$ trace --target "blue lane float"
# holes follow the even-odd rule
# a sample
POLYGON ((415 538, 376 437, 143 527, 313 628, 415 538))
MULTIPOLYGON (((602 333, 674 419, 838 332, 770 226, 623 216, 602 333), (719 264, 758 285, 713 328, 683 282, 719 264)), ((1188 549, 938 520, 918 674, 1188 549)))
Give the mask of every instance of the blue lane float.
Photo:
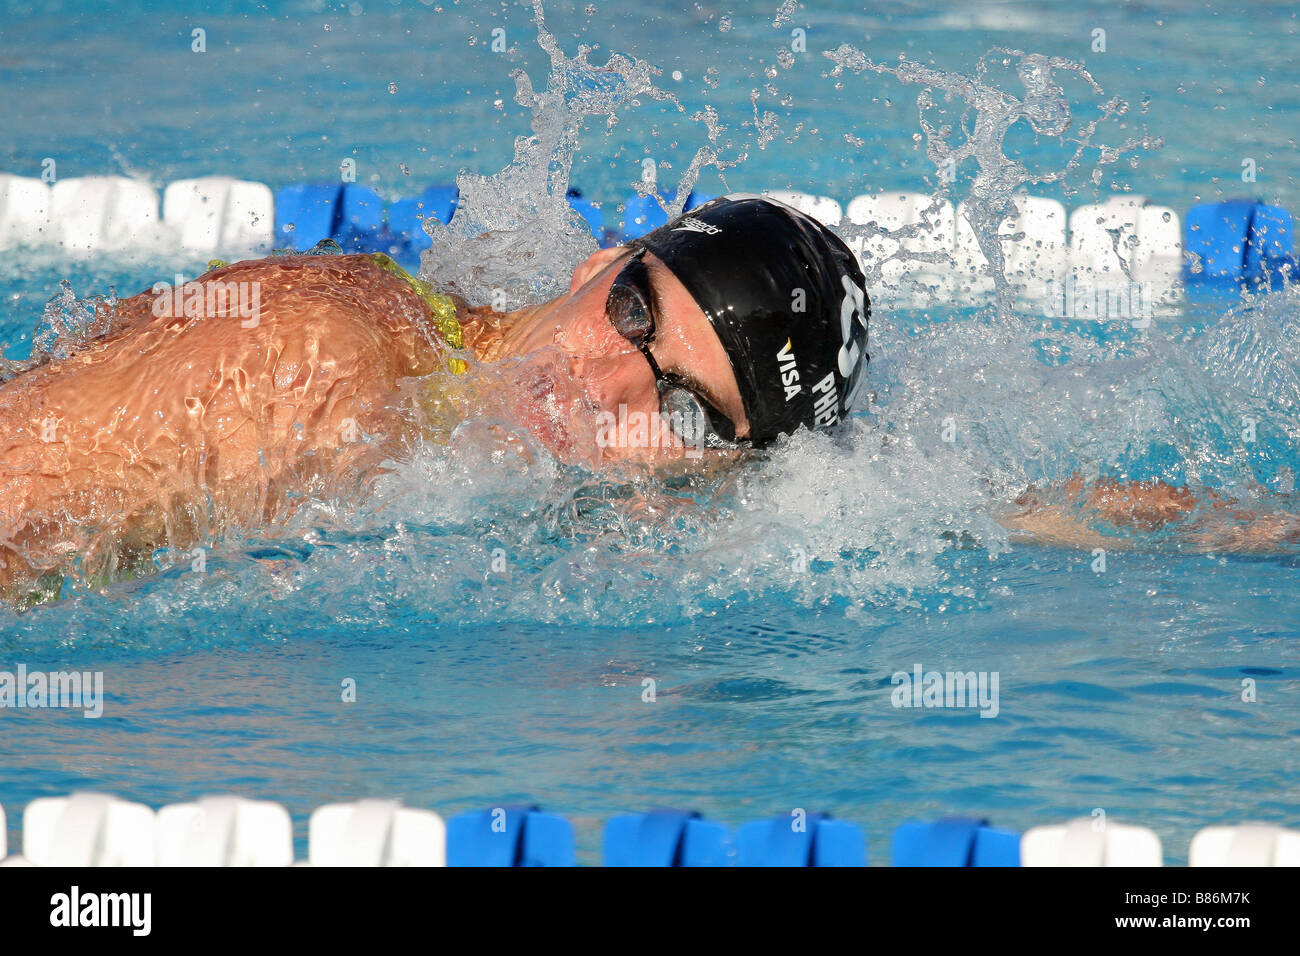
POLYGON ((902 867, 1020 867, 1020 836, 1014 832, 994 829, 984 819, 946 818, 937 821, 906 823, 894 831, 891 847, 891 865, 902 867))
POLYGON ((388 245, 383 234, 385 230, 384 201, 376 192, 368 187, 349 182, 343 186, 339 194, 332 236, 345 252, 366 253, 385 251, 388 245))
POLYGON ((737 865, 743 867, 866 867, 865 836, 859 827, 849 822, 832 819, 828 814, 814 813, 801 818, 782 814, 771 820, 750 823, 741 826, 736 836, 737 865))
POLYGON ((1287 210, 1252 199, 1239 199, 1194 206, 1187 212, 1184 250, 1188 253, 1183 276, 1191 282, 1264 282, 1287 271, 1295 272, 1293 218, 1287 210))
POLYGON ((655 810, 648 813, 618 816, 609 820, 604 831, 603 852, 604 865, 612 867, 724 867, 732 865, 732 845, 728 828, 724 825, 704 820, 695 811, 655 810))
POLYGON ((574 833, 571 824, 561 816, 545 813, 535 806, 514 806, 464 813, 447 820, 446 843, 447 865, 451 867, 572 867, 576 865, 574 833))
POLYGON ((624 216, 620 231, 621 235, 627 239, 636 239, 667 223, 667 213, 665 208, 675 197, 675 190, 662 196, 649 195, 644 197, 637 194, 626 196, 624 216))
MULTIPOLYGON (((651 195, 643 197, 637 194, 630 195, 626 198, 624 216, 619 233, 619 242, 638 238, 663 225, 668 221, 666 207, 674 201, 677 195, 676 190, 670 190, 660 195, 651 195)), ((684 211, 689 211, 716 197, 712 195, 699 193, 692 191, 688 196, 684 211)))
POLYGON ((1296 260, 1293 254, 1294 246, 1293 217, 1285 208, 1260 203, 1256 205, 1248 234, 1244 267, 1248 279, 1268 279, 1282 274, 1285 269, 1291 276, 1295 274, 1296 260))
POLYGON ((444 224, 450 223, 460 197, 456 185, 437 185, 428 187, 419 197, 396 200, 389 208, 388 225, 397 248, 395 258, 402 259, 412 258, 418 260, 419 254, 433 243, 423 227, 423 220, 432 217, 444 224))
POLYGON ((339 184, 318 184, 293 185, 282 188, 275 195, 275 240, 277 247, 301 251, 310 250, 319 240, 334 237, 339 195, 343 187, 339 184))
POLYGON ((689 194, 687 202, 683 209, 688 212, 718 197, 712 194, 704 194, 693 191, 689 194))
POLYGON ((566 198, 570 206, 581 216, 594 236, 601 240, 602 247, 606 245, 607 239, 610 246, 616 244, 617 235, 614 230, 607 230, 604 225, 603 214, 599 206, 585 197, 581 190, 576 188, 568 188, 566 198))
MULTIPOLYGON (((299 184, 281 188, 275 195, 276 243, 279 248, 306 251, 323 238, 334 239, 345 252, 386 252, 405 264, 418 264, 420 253, 432 244, 423 226, 424 220, 431 217, 445 224, 451 221, 460 197, 455 184, 429 186, 419 196, 394 200, 386 209, 383 200, 374 190, 357 183, 342 184, 299 184)), ((567 202, 575 210, 602 247, 614 246, 643 235, 668 221, 665 206, 675 197, 675 190, 660 196, 629 196, 617 228, 607 227, 602 207, 573 186, 566 193, 567 202)), ((688 211, 716 197, 692 191, 685 206, 688 211)))

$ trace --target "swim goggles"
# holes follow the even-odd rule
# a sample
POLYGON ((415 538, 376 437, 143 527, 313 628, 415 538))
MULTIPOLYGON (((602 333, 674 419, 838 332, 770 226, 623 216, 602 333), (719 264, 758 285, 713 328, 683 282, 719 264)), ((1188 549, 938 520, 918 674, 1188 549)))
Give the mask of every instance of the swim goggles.
POLYGON ((724 449, 739 447, 734 424, 705 398, 675 374, 661 371, 649 348, 657 330, 648 271, 642 258, 647 250, 638 249, 615 279, 610 289, 606 304, 606 314, 616 331, 639 349, 648 362, 654 376, 660 400, 660 414, 671 430, 688 446, 724 449))

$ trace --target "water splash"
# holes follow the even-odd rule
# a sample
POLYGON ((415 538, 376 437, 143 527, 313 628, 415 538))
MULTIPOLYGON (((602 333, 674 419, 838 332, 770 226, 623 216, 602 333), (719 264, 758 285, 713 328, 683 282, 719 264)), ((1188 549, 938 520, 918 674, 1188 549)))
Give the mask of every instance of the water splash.
POLYGON ((85 347, 91 340, 112 331, 115 322, 116 292, 111 289, 108 295, 94 295, 81 299, 77 297, 70 282, 66 279, 60 282, 60 291, 48 301, 32 337, 33 342, 30 360, 23 367, 64 359, 85 347))
MULTIPOLYGON (((663 71, 636 57, 614 52, 603 65, 588 62, 593 48, 580 44, 575 55, 569 58, 546 27, 541 0, 533 0, 537 41, 551 61, 544 89, 537 89, 524 69, 513 71, 517 103, 529 110, 532 135, 516 138, 513 162, 489 176, 463 172, 458 176, 459 202, 450 223, 445 225, 432 218, 424 221, 433 245, 422 254, 421 276, 469 299, 504 311, 566 292, 574 267, 596 248, 589 228, 567 202, 571 172, 578 153, 582 128, 592 118, 604 118, 607 130, 618 124, 620 112, 639 106, 641 99, 665 102, 682 112, 686 111, 674 95, 654 85, 663 71)), ((659 196, 656 178, 645 176, 631 184, 642 197, 656 195, 671 218, 681 212, 698 177, 708 167, 723 172, 744 162, 748 149, 743 143, 737 156, 726 158, 718 140, 723 130, 716 110, 708 105, 690 118, 702 126, 709 143, 698 146, 671 195, 659 196)), ((760 148, 776 135, 775 116, 757 117, 755 121, 760 148)))
MULTIPOLYGON (((1115 163, 1127 151, 1159 148, 1161 142, 1154 137, 1129 138, 1117 146, 1093 141, 1100 125, 1128 113, 1128 104, 1118 97, 1109 97, 1085 67, 1065 58, 998 47, 980 57, 973 76, 924 65, 900 56, 897 67, 878 63, 854 46, 845 44, 823 54, 835 64, 829 75, 839 78, 845 70, 889 75, 906 84, 924 87, 917 97, 920 124, 929 161, 934 165, 938 185, 925 218, 933 220, 947 201, 965 199, 965 211, 994 282, 1000 311, 1008 316, 1013 308, 1014 290, 1004 271, 1002 240, 1023 238, 1022 233, 999 237, 999 227, 1013 212, 1012 198, 1025 187, 1060 183, 1070 191, 1069 177, 1095 152, 1090 181, 1099 184, 1102 167, 1115 163), (1007 138, 1022 121, 1037 135, 1068 143, 1072 153, 1063 165, 1033 170, 1008 154, 1007 138), (1100 103, 1097 116, 1077 126, 1059 74, 1076 77, 1100 103), (1013 70, 1021 89, 1017 94, 1004 89, 989 74, 993 65, 1013 70), (975 165, 965 196, 953 197, 958 171, 965 165, 975 165), (936 91, 962 108, 956 119, 936 99, 936 91)), ((910 253, 900 245, 898 252, 884 261, 868 262, 869 281, 880 281, 886 261, 942 262, 944 253, 910 253)), ((896 229, 888 234, 895 239, 913 239, 932 228, 932 221, 896 229)), ((866 240, 882 234, 878 226, 846 226, 846 237, 866 240)))
POLYGON ((421 275, 476 302, 491 302, 499 310, 517 308, 525 302, 565 292, 573 268, 595 248, 594 238, 566 199, 582 126, 591 117, 604 117, 612 126, 621 110, 641 96, 677 103, 672 95, 656 89, 652 78, 661 72, 642 60, 614 52, 603 66, 587 62, 592 48, 581 44, 574 58, 567 57, 546 26, 540 0, 533 2, 539 44, 551 58, 546 87, 537 91, 524 69, 514 70, 515 101, 530 111, 533 135, 516 139, 514 161, 491 177, 464 172, 457 177, 460 199, 450 223, 425 220, 433 244, 422 256, 421 275))

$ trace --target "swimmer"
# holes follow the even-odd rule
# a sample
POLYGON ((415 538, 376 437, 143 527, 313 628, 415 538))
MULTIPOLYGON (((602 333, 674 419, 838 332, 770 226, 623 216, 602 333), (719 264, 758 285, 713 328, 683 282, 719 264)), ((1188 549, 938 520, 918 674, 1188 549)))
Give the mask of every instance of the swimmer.
MULTIPOLYGON (((97 311, 92 338, 64 360, 34 363, 0 386, 0 595, 10 600, 54 587, 72 570, 91 580, 108 580, 147 566, 156 548, 188 549, 234 528, 249 530, 282 520, 308 499, 360 499, 388 460, 401 459, 444 418, 458 414, 453 384, 468 363, 509 368, 509 395, 482 395, 513 409, 520 423, 560 458, 596 466, 725 460, 802 428, 831 430, 848 418, 866 376, 870 306, 861 269, 841 239, 810 217, 769 198, 737 193, 708 203, 626 245, 594 252, 575 269, 566 296, 504 314, 432 290, 381 255, 284 255, 219 267, 180 289, 161 286, 97 311), (422 414, 413 414, 404 385, 422 381, 422 414)), ((1136 484, 1086 487, 1078 481, 1057 488, 1063 496, 1090 497, 1104 517, 1140 526, 1175 525, 1197 504, 1188 491, 1136 484)), ((1098 534, 1047 491, 1030 490, 1009 508, 1004 520, 1022 540, 1091 548, 1098 534)), ((1295 541, 1293 521, 1238 540, 1244 550, 1295 541)), ((1197 528, 1205 547, 1220 541, 1212 528, 1197 528)), ((1214 510, 1242 519, 1230 501, 1214 510)))

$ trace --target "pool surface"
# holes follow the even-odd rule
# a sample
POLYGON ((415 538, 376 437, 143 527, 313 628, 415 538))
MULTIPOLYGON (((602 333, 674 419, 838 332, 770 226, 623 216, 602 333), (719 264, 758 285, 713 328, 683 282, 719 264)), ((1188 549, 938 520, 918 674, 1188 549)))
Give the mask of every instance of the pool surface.
MULTIPOLYGON (((802 434, 730 477, 681 487, 614 483, 538 455, 530 465, 480 444, 474 429, 395 468, 363 503, 320 503, 285 525, 212 548, 200 573, 179 560, 152 577, 84 590, 24 613, 0 610, 0 669, 103 671, 104 716, 61 710, 0 710, 0 795, 15 846, 21 807, 34 798, 94 788, 155 806, 227 791, 282 802, 293 813, 301 858, 310 809, 337 800, 389 795, 443 814, 532 801, 575 822, 580 863, 596 863, 604 820, 657 806, 689 807, 732 826, 804 806, 857 822, 867 831, 870 863, 886 861, 888 833, 907 819, 971 814, 1016 831, 1093 813, 1154 828, 1170 862, 1184 862, 1191 834, 1210 823, 1296 823, 1300 815, 1299 547, 1275 555, 1191 554, 1156 536, 1114 535, 1105 555, 1012 543, 992 515, 1021 488, 1075 473, 1188 481, 1239 496, 1273 496, 1285 515, 1300 459, 1300 291, 1287 286, 1245 298, 1183 299, 1148 328, 1047 316, 1030 304, 876 303, 871 325, 870 404, 841 438, 802 434), (996 673, 998 710, 894 706, 898 671, 996 673)), ((876 72, 833 74, 824 52, 849 42, 881 65, 906 59, 965 74, 994 46, 1066 57, 1085 64, 1106 97, 1066 84, 1078 123, 1115 95, 1130 108, 1098 128, 1097 142, 1147 141, 1032 191, 1074 207, 1130 191, 1177 210, 1245 194, 1300 211, 1295 5, 977 3, 948 13, 920 3, 835 3, 800 9, 776 29, 777 3, 706 6, 654 15, 624 3, 546 4, 546 25, 569 58, 585 43, 595 64, 620 51, 664 70, 653 82, 685 108, 651 97, 583 125, 570 180, 614 211, 653 158, 661 184, 674 184, 709 137, 698 110, 717 109, 724 171, 706 168, 697 185, 711 193, 793 188, 840 199, 883 189, 931 190, 938 175, 920 140, 916 86, 876 72), (808 52, 782 66, 792 27, 806 28, 808 52), (1107 52, 1091 52, 1095 28, 1106 29, 1107 52), (1242 183, 1243 159, 1255 160, 1258 181, 1242 183)), ((533 116, 515 101, 515 68, 544 89, 549 65, 526 6, 368 1, 364 3, 207 4, 203 12, 127 3, 109 19, 92 4, 0 2, 0 171, 35 177, 50 158, 62 177, 117 173, 163 184, 214 173, 280 186, 335 178, 344 159, 385 199, 508 166, 533 116), (206 29, 208 53, 190 52, 192 28, 206 29), (490 52, 494 28, 505 30, 506 52, 490 52)), ((28 356, 47 302, 67 279, 74 296, 136 292, 207 261, 172 249, 80 258, 28 247, 0 255, 0 337, 11 360, 28 356)), ((1018 128, 1000 146, 1035 169, 1064 168, 1059 142, 1018 128)), ((971 187, 972 168, 961 168, 954 197, 971 187)))

